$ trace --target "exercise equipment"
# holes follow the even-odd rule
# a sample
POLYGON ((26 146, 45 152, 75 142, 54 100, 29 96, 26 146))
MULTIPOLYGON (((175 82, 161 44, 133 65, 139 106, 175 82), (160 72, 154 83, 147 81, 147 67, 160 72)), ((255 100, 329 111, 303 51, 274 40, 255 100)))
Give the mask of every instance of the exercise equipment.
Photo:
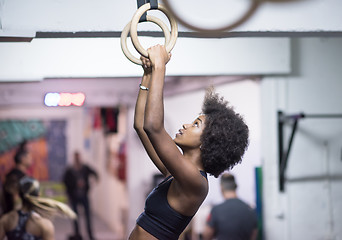
MULTIPOLYGON (((131 24, 131 20, 125 27, 121 35, 121 48, 126 57, 132 62, 139 65, 142 65, 142 61, 139 59, 133 56, 129 51, 127 45, 127 39, 128 35, 130 32, 131 24)), ((165 45, 167 45, 170 41, 170 33, 168 28, 166 24, 158 18, 153 16, 146 16, 146 21, 153 22, 160 26, 164 33, 165 41, 165 45)))
POLYGON ((122 32, 121 37, 121 47, 123 52, 128 59, 135 64, 142 65, 141 60, 133 56, 129 51, 127 47, 127 40, 128 34, 130 34, 132 43, 134 47, 140 55, 148 57, 148 52, 143 48, 138 39, 137 26, 139 22, 146 21, 153 22, 162 28, 164 34, 165 40, 165 48, 168 53, 172 50, 175 45, 178 35, 178 26, 176 21, 170 13, 165 7, 155 1, 150 3, 150 2, 144 4, 139 7, 139 2, 138 5, 138 9, 134 15, 131 21, 127 24, 122 32), (171 27, 171 34, 166 24, 162 22, 159 18, 152 16, 146 15, 147 10, 159 10, 163 12, 169 20, 171 27))
MULTIPOLYGON (((142 55, 148 58, 148 54, 146 50, 142 47, 138 39, 137 31, 137 27, 140 17, 147 11, 151 9, 151 5, 150 3, 146 3, 138 9, 132 19, 130 31, 131 37, 132 42, 137 51, 142 55)), ((171 38, 169 43, 165 46, 168 53, 172 50, 176 42, 178 34, 178 26, 176 20, 172 17, 170 13, 163 5, 159 4, 158 5, 158 10, 162 11, 167 17, 170 22, 171 26, 171 38)))
POLYGON ((284 193, 285 189, 285 173, 292 145, 298 125, 299 120, 304 119, 312 118, 314 119, 321 118, 325 119, 330 118, 342 118, 342 114, 306 114, 302 113, 294 114, 287 115, 281 111, 278 111, 278 136, 279 166, 279 190, 284 193), (288 122, 292 123, 292 129, 291 134, 288 141, 287 149, 285 149, 284 138, 285 129, 284 128, 286 123, 290 123, 288 122))
POLYGON ((251 0, 251 4, 250 6, 244 14, 238 19, 235 22, 227 24, 225 26, 214 28, 205 28, 193 25, 186 21, 178 15, 169 2, 169 0, 164 0, 163 2, 165 6, 172 15, 179 23, 188 28, 203 34, 204 35, 216 36, 217 35, 219 36, 222 32, 231 30, 231 29, 235 28, 243 23, 252 16, 259 6, 261 4, 262 0, 251 0))

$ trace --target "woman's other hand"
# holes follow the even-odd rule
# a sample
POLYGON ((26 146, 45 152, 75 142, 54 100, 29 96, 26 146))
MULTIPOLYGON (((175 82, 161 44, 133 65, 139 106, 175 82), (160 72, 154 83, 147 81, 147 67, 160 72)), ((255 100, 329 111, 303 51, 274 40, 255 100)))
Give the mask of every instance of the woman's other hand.
POLYGON ((142 65, 144 72, 145 75, 150 75, 152 72, 152 66, 151 62, 149 58, 144 58, 146 57, 142 56, 140 58, 143 64, 142 65))

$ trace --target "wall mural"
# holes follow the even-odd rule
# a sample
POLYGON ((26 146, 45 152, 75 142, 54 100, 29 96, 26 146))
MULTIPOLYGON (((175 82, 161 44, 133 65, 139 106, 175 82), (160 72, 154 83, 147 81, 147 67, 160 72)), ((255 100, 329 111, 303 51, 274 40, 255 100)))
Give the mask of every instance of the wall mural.
POLYGON ((52 120, 48 121, 36 120, 2 120, 0 123, 0 174, 2 182, 5 175, 10 169, 14 167, 14 155, 20 143, 25 140, 28 142, 27 146, 33 157, 33 164, 29 170, 29 175, 41 181, 60 181, 64 169, 66 165, 66 139, 65 134, 66 122, 63 120, 52 120))

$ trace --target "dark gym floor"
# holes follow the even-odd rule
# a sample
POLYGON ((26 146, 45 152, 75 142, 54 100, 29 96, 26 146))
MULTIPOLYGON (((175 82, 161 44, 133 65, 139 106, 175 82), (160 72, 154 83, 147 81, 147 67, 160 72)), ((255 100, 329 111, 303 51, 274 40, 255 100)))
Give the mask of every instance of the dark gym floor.
MULTIPOLYGON (((118 238, 117 238, 116 234, 100 219, 95 215, 93 215, 93 220, 92 218, 93 226, 93 231, 95 239, 96 240, 123 240, 118 238)), ((68 240, 68 236, 72 235, 73 233, 73 224, 72 220, 65 218, 60 217, 56 217, 53 221, 54 222, 55 230, 55 240, 68 240)), ((86 233, 85 218, 81 216, 80 217, 80 228, 83 239, 84 240, 89 240, 88 237, 86 233)))

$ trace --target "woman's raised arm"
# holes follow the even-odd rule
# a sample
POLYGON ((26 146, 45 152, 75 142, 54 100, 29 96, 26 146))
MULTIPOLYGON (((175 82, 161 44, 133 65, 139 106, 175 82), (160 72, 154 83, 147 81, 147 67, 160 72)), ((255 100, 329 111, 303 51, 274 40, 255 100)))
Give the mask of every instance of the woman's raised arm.
POLYGON ((159 158, 157 154, 146 133, 143 128, 144 124, 144 119, 146 102, 149 91, 151 78, 152 74, 151 63, 147 58, 141 57, 141 59, 143 62, 144 75, 143 75, 138 95, 135 108, 134 121, 134 127, 147 153, 153 162, 163 175, 166 176, 170 173, 168 171, 159 158))
POLYGON ((198 180, 202 178, 197 167, 191 160, 187 161, 173 140, 166 131, 164 127, 164 112, 163 93, 166 65, 170 58, 170 54, 167 53, 164 46, 156 45, 148 49, 149 56, 152 66, 152 76, 145 109, 144 129, 149 139, 162 162, 170 173, 180 184, 184 190, 189 190, 189 192, 193 192, 202 187, 198 180))

